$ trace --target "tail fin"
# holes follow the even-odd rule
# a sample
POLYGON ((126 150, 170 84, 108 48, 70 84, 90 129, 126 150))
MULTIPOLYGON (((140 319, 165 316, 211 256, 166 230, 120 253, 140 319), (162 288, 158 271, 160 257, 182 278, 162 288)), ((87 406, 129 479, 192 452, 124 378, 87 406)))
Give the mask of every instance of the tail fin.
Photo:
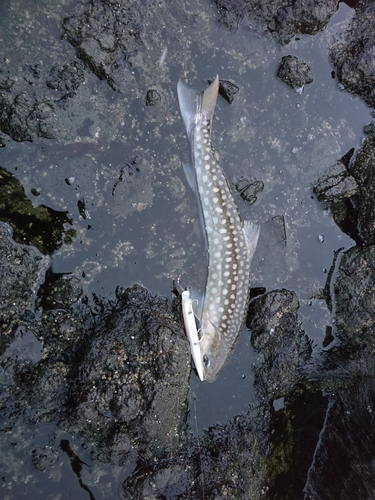
POLYGON ((256 249, 259 237, 260 231, 260 227, 258 223, 255 223, 245 220, 243 230, 247 244, 248 256, 249 261, 251 261, 256 249))
POLYGON ((216 103, 219 86, 219 79, 217 75, 215 79, 211 84, 204 92, 203 96, 195 90, 180 80, 179 81, 177 87, 178 98, 182 117, 184 122, 189 140, 191 140, 197 116, 201 120, 207 120, 211 122, 216 103))
POLYGON ((181 114, 185 125, 186 131, 190 141, 194 128, 196 114, 200 106, 200 94, 195 90, 186 84, 181 80, 179 80, 177 87, 178 98, 180 107, 181 114))
POLYGON ((202 102, 201 109, 202 119, 207 120, 211 122, 216 104, 219 87, 219 79, 218 74, 214 81, 210 85, 204 92, 202 102))

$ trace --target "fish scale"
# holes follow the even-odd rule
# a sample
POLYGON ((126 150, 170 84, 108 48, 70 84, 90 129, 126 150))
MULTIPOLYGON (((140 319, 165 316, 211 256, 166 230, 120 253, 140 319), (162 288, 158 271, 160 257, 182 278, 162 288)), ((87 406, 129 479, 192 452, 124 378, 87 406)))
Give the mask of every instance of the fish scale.
POLYGON ((211 125, 218 91, 219 81, 217 76, 213 83, 206 89, 203 96, 180 81, 178 85, 178 93, 181 111, 192 148, 193 173, 184 166, 190 184, 196 192, 201 213, 201 220, 205 231, 209 257, 208 266, 208 275, 203 306, 198 329, 204 377, 209 382, 213 382, 225 366, 238 340, 243 324, 249 298, 250 280, 250 263, 256 247, 259 234, 259 225, 247 221, 243 223, 227 180, 221 168, 211 142, 211 125))

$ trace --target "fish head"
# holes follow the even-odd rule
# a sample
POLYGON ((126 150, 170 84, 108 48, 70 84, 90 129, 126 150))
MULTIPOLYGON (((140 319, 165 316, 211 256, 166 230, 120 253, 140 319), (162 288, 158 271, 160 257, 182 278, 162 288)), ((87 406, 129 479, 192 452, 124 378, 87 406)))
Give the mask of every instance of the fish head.
POLYGON ((202 326, 201 331, 200 349, 205 381, 210 383, 214 382, 224 368, 231 352, 229 347, 225 339, 215 327, 210 322, 206 327, 202 326))

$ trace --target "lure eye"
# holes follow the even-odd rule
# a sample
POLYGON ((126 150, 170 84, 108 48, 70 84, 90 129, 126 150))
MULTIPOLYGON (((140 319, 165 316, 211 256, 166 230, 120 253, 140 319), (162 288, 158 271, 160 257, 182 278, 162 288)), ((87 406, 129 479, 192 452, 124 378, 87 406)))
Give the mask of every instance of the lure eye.
POLYGON ((203 358, 203 362, 206 367, 208 367, 210 365, 210 361, 208 357, 206 356, 208 355, 204 355, 203 358))

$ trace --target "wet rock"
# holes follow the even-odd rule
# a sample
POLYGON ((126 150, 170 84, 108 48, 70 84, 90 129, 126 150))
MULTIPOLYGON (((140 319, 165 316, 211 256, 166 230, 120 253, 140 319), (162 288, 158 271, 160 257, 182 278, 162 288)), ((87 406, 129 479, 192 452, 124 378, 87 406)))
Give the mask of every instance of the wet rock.
POLYGON ((366 138, 357 154, 355 160, 349 168, 350 173, 355 179, 359 187, 359 195, 355 197, 355 201, 358 214, 358 229, 360 240, 367 245, 371 245, 375 244, 375 134, 371 134, 366 138))
MULTIPOLYGON (((19 69, 18 65, 9 62, 5 69, 0 67, 0 130, 16 141, 34 141, 38 138, 53 139, 58 139, 63 129, 64 116, 59 113, 59 108, 66 109, 79 86, 84 79, 82 62, 69 61, 62 63, 56 64, 51 68, 45 66, 41 63, 31 65, 26 63, 23 78, 18 78, 19 69)), ((72 121, 66 126, 71 132, 72 121)))
POLYGON ((299 301, 294 292, 283 289, 273 291, 256 298, 250 305, 247 325, 251 331, 251 340, 256 355, 254 365, 256 400, 248 413, 257 442, 256 462, 259 466, 257 473, 263 496, 267 491, 266 498, 279 498, 281 490, 284 498, 298 498, 302 490, 324 419, 327 403, 320 393, 320 389, 306 380, 305 368, 312 362, 312 343, 305 333, 301 330, 298 318, 299 301))
POLYGON ((290 390, 301 379, 300 368, 311 358, 311 344, 308 338, 299 327, 297 313, 299 302, 296 294, 283 288, 282 290, 273 291, 256 298, 250 305, 247 324, 251 331, 251 342, 256 352, 255 381, 257 393, 260 400, 272 400, 278 398, 290 390))
POLYGON ((24 92, 19 93, 14 96, 11 92, 4 91, 0 91, 0 130, 11 137, 14 141, 31 141, 36 137, 42 137, 50 139, 55 138, 55 122, 53 106, 46 100, 34 97, 24 92))
POLYGON ((146 95, 146 106, 153 106, 161 102, 161 97, 158 91, 152 89, 148 91, 146 95))
POLYGON ((307 63, 301 61, 295 56, 288 55, 282 58, 280 65, 277 72, 277 76, 284 82, 292 88, 300 88, 305 86, 313 81, 313 74, 311 69, 307 63))
POLYGON ((66 275, 59 273, 54 273, 50 267, 46 272, 43 284, 39 288, 37 296, 37 306, 42 308, 45 311, 61 308, 65 309, 76 303, 83 293, 82 285, 77 277, 72 275, 66 275))
POLYGON ((260 492, 255 471, 254 436, 251 427, 251 420, 246 416, 240 416, 233 419, 226 425, 217 425, 195 439, 180 451, 178 455, 169 460, 165 460, 156 464, 148 463, 123 482, 122 489, 125 498, 140 500, 144 498, 180 498, 189 499, 204 498, 210 500, 221 498, 245 499, 250 491, 255 495, 260 492))
POLYGON ((65 228, 66 224, 70 225, 72 222, 67 216, 67 212, 59 212, 43 205, 34 207, 31 201, 26 197, 23 186, 11 173, 0 167, 0 219, 11 224, 14 232, 14 239, 20 243, 25 243, 33 245, 46 255, 61 247, 64 240, 67 244, 75 234, 75 230, 65 228))
POLYGON ((350 174, 349 165, 355 149, 352 149, 333 165, 327 169, 314 185, 313 190, 316 195, 318 200, 324 204, 325 208, 329 208, 336 223, 340 228, 344 232, 357 242, 361 241, 358 231, 358 209, 357 198, 360 193, 360 189, 354 176, 350 174))
POLYGON ((331 390, 330 400, 325 419, 313 457, 312 463, 308 473, 304 491, 309 499, 335 500, 339 498, 344 500, 372 498, 373 494, 375 467, 374 468, 375 443, 373 437, 373 431, 375 424, 375 390, 373 373, 375 368, 372 352, 364 351, 354 360, 348 362, 349 357, 354 357, 346 352, 346 361, 342 360, 341 369, 341 379, 344 387, 331 390))
MULTIPOLYGON (((285 474, 294 459, 298 459, 299 468, 302 459, 295 450, 298 446, 298 439, 293 438, 294 424, 302 425, 296 415, 300 404, 307 409, 303 419, 305 427, 297 430, 299 436, 313 436, 312 447, 318 437, 323 419, 319 417, 319 426, 313 428, 310 415, 317 416, 313 409, 317 404, 317 398, 301 397, 301 392, 296 389, 302 377, 301 369, 310 359, 311 345, 299 327, 297 318, 298 300, 294 293, 286 290, 278 290, 253 300, 250 313, 253 343, 257 354, 254 365, 256 375, 255 384, 257 399, 244 414, 237 416, 224 425, 216 425, 189 441, 177 454, 158 463, 147 461, 122 484, 125 498, 167 497, 178 496, 190 499, 203 497, 209 499, 223 498, 248 499, 250 491, 253 498, 262 498, 272 487, 276 489, 277 477, 285 474), (285 394, 285 410, 281 408, 276 412, 273 408, 273 401, 285 394), (286 450, 284 438, 289 441, 286 450), (297 393, 292 397, 292 390, 297 393)), ((305 473, 311 462, 304 469, 305 473)))
POLYGON ((0 334, 4 335, 8 334, 31 299, 32 295, 35 293, 43 278, 49 259, 43 256, 36 248, 29 246, 17 244, 12 238, 12 232, 8 225, 0 222, 0 278, 1 282, 0 293, 0 334))
POLYGON ((24 77, 25 81, 31 85, 34 85, 41 78, 42 74, 41 68, 39 64, 36 64, 32 65, 27 65, 27 66, 24 73, 24 77))
POLYGON ((358 186, 353 176, 351 176, 343 163, 339 160, 322 175, 313 188, 314 193, 316 194, 319 201, 336 202, 343 199, 351 197, 358 193, 358 186))
POLYGON ((246 201, 250 203, 250 205, 254 204, 257 200, 258 194, 263 191, 264 185, 262 181, 250 181, 243 177, 233 180, 233 184, 235 188, 240 194, 241 197, 246 201))
POLYGON ((336 12, 339 2, 336 0, 331 0, 324 2, 317 0, 301 1, 303 0, 288 0, 287 2, 280 0, 275 0, 266 3, 259 0, 254 0, 248 1, 242 0, 238 1, 228 0, 215 0, 219 14, 219 21, 232 29, 237 29, 240 23, 250 24, 260 31, 267 31, 281 43, 286 44, 298 33, 310 34, 314 34, 324 29, 327 25, 332 15, 336 12))
POLYGON ((373 121, 372 121, 364 127, 364 132, 366 135, 371 134, 375 132, 375 122, 373 121))
POLYGON ((335 318, 338 337, 347 344, 363 347, 374 343, 375 311, 375 246, 361 248, 357 246, 350 249, 338 257, 334 270, 331 274, 331 296, 335 318))
POLYGON ((7 376, 7 405, 2 409, 5 413, 12 407, 14 399, 22 399, 19 409, 32 421, 56 421, 62 429, 81 436, 96 447, 98 460, 124 465, 139 458, 148 459, 161 458, 179 448, 183 440, 188 382, 191 366, 189 345, 184 334, 171 316, 166 299, 151 296, 144 288, 137 286, 117 293, 117 302, 105 302, 96 297, 90 305, 86 299, 72 307, 66 306, 78 297, 74 289, 70 297, 65 284, 64 298, 60 300, 62 287, 56 281, 51 291, 55 308, 45 312, 41 320, 29 323, 39 339, 43 339, 43 357, 33 363, 10 358, 10 351, 6 350, 0 361, 7 376))
POLYGON ((373 21, 375 14, 375 5, 371 2, 360 2, 356 10, 356 14, 352 21, 346 33, 333 43, 330 49, 330 56, 334 66, 337 70, 337 75, 340 82, 348 91, 363 97, 367 104, 373 107, 375 106, 375 60, 374 56, 375 44, 375 29, 373 21))
MULTIPOLYGON (((226 80, 220 80, 219 91, 220 95, 226 99, 229 104, 232 104, 236 95, 239 91, 239 87, 234 83, 230 81, 226 80)), ((209 81, 210 84, 213 81, 209 81)))
POLYGON ((0 68, 0 131, 9 136, 15 141, 33 141, 38 138, 57 139, 62 129, 60 118, 65 119, 62 115, 58 115, 59 108, 66 109, 79 86, 84 80, 83 64, 75 61, 55 64, 51 69, 40 63, 32 65, 26 63, 22 77, 12 76, 14 72, 17 76, 18 67, 13 64, 9 65, 9 69, 0 68))
POLYGON ((68 414, 66 424, 71 432, 79 432, 98 444, 100 459, 116 463, 124 463, 134 459, 137 455, 145 458, 162 457, 179 447, 186 410, 186 400, 190 367, 190 356, 188 344, 184 335, 168 313, 166 302, 151 295, 139 285, 127 290, 116 307, 102 318, 101 324, 96 321, 95 336, 85 352, 73 378, 66 409, 68 414))
POLYGON ((88 64, 95 75, 102 79, 106 79, 111 87, 118 90, 132 77, 127 62, 130 56, 134 56, 142 45, 141 35, 143 14, 141 6, 135 2, 125 2, 125 4, 110 0, 91 0, 83 14, 66 18, 63 24, 66 38, 76 49, 78 57, 88 64))
POLYGON ((72 60, 71 62, 60 64, 55 65, 51 70, 46 82, 47 86, 53 90, 58 91, 63 91, 67 92, 71 95, 73 95, 74 91, 77 90, 80 85, 84 80, 84 75, 83 70, 80 64, 72 60))

